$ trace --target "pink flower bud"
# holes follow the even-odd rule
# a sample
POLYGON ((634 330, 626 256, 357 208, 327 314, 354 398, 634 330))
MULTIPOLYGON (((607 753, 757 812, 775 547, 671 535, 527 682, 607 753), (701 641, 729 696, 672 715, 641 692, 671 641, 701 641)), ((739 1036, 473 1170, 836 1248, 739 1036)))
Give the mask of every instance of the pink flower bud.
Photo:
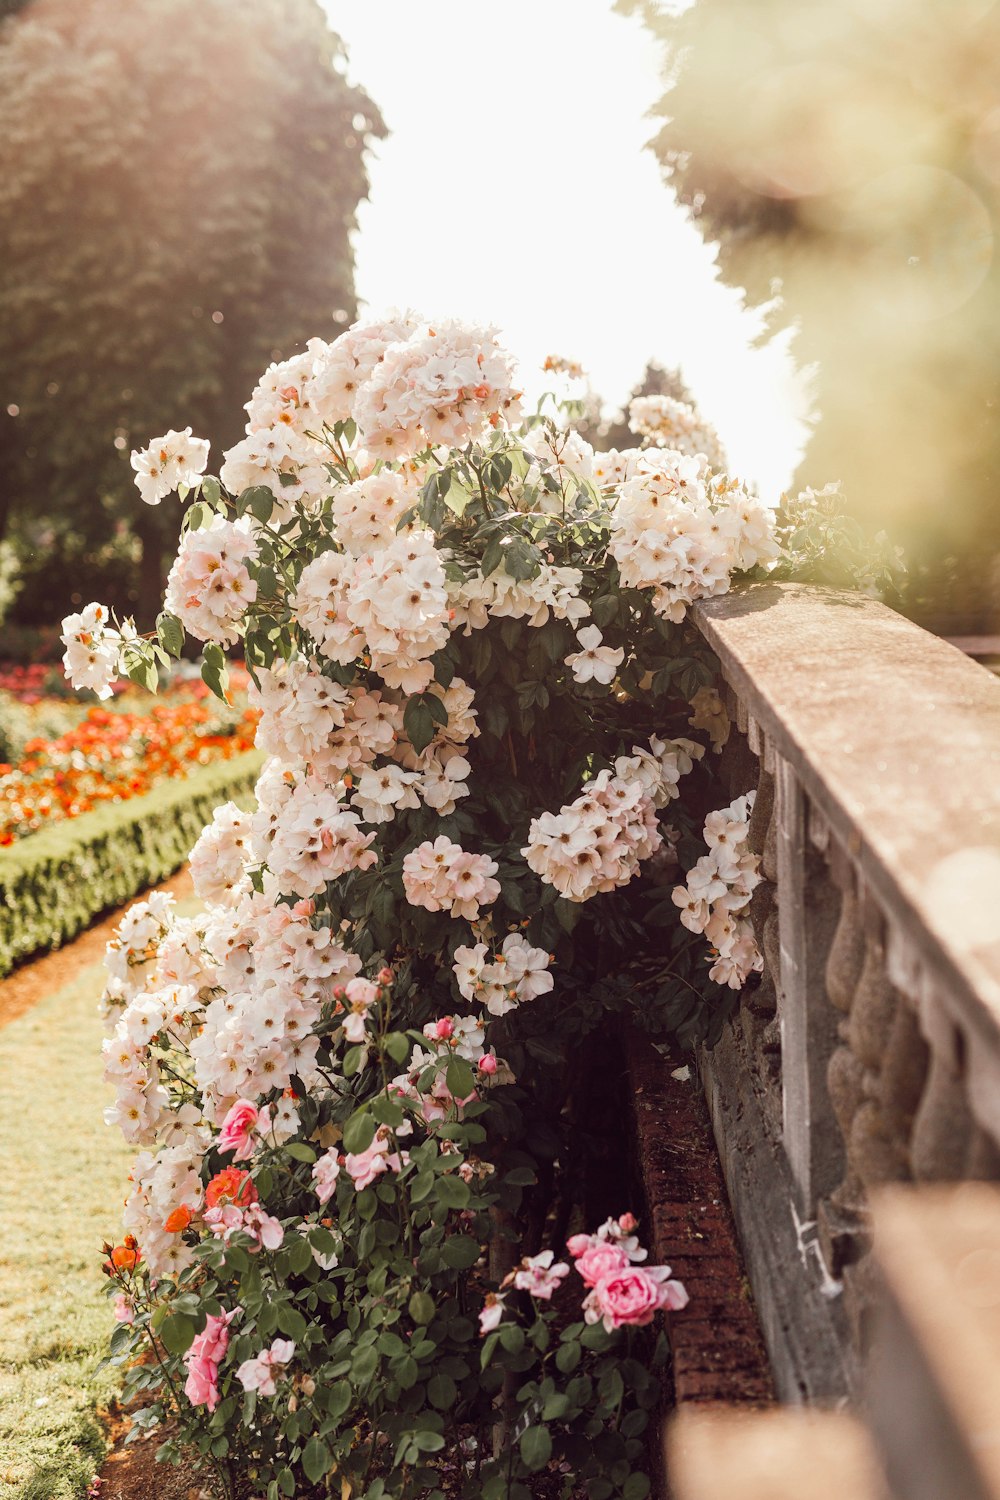
POLYGON ((630 1211, 620 1216, 618 1221, 619 1227, 624 1234, 631 1234, 638 1226, 638 1220, 630 1211))
POLYGON ((391 969, 387 967, 382 967, 378 973, 377 978, 377 982, 381 985, 386 986, 392 983, 393 977, 393 973, 391 969))
POLYGON ((490 1076, 494 1075, 497 1070, 497 1059, 491 1054, 485 1054, 479 1061, 478 1067, 480 1072, 485 1075, 490 1076))
POLYGON ((435 1034, 438 1039, 445 1040, 449 1039, 454 1033, 454 1027, 453 1022, 449 1016, 441 1019, 436 1023, 435 1034))

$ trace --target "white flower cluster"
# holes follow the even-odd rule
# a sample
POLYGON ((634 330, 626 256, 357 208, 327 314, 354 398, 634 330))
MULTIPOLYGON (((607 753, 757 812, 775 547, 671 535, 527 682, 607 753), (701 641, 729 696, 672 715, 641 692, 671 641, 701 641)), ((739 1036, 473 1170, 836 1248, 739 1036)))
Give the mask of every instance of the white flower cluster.
MULTIPOLYGON (((529 429, 521 439, 523 448, 541 461, 562 480, 564 473, 586 481, 593 479, 594 453, 592 446, 575 431, 555 429, 545 422, 529 429)), ((548 508, 556 509, 551 499, 548 508)))
POLYGON ((189 633, 199 640, 227 645, 237 641, 245 608, 256 599, 257 585, 248 572, 247 562, 257 558, 257 546, 246 521, 231 523, 215 516, 209 527, 184 533, 168 578, 165 599, 166 609, 178 618, 189 633))
POLYGON ((193 487, 198 484, 208 464, 209 441, 192 437, 191 426, 180 432, 171 430, 161 437, 154 439, 145 449, 131 452, 130 462, 136 476, 135 482, 143 501, 149 505, 157 505, 164 497, 182 486, 193 487))
POLYGON ((65 650, 62 660, 66 675, 75 689, 92 689, 102 701, 112 696, 112 685, 118 675, 122 646, 135 633, 128 629, 123 633, 110 626, 108 609, 97 603, 91 603, 82 612, 68 616, 63 620, 61 637, 65 650))
POLYGON ((667 451, 646 454, 642 471, 621 485, 614 508, 609 549, 618 564, 623 586, 653 590, 653 607, 663 618, 680 623, 692 602, 728 592, 733 572, 767 562, 777 556, 772 513, 739 486, 708 487, 700 460, 667 451))
POLYGON ((361 557, 387 546, 396 538, 398 524, 403 515, 419 499, 419 486, 415 481, 417 472, 408 465, 399 470, 383 469, 351 484, 338 487, 332 496, 331 509, 338 540, 354 557, 361 557))
POLYGON ((350 409, 370 455, 395 460, 437 445, 460 448, 481 436, 485 426, 514 421, 520 416, 520 391, 515 385, 513 361, 497 342, 495 331, 450 320, 416 330, 409 339, 388 344, 350 409))
POLYGON ((499 949, 492 952, 486 942, 457 947, 454 952, 453 969, 460 994, 469 1002, 481 1004, 493 1015, 502 1015, 522 1004, 552 990, 554 981, 549 969, 553 957, 544 950, 532 946, 518 933, 512 933, 505 938, 499 949))
POLYGON ((578 595, 583 573, 572 567, 544 564, 535 578, 516 580, 500 568, 487 577, 476 573, 460 583, 449 582, 447 586, 453 629, 463 625, 466 635, 487 625, 491 618, 524 618, 534 629, 544 626, 550 617, 569 620, 574 626, 590 615, 589 605, 578 595))
POLYGON ((369 459, 400 460, 438 444, 461 447, 481 436, 485 428, 518 419, 520 391, 515 388, 513 361, 497 342, 495 332, 450 320, 428 326, 409 315, 394 315, 383 321, 354 327, 332 344, 314 338, 303 353, 268 369, 247 405, 247 436, 226 454, 220 477, 234 494, 251 485, 267 485, 286 509, 292 501, 310 506, 332 488, 326 468, 327 452, 318 440, 324 429, 353 419, 369 459))
POLYGON ((178 1206, 183 1205, 194 1211, 203 1204, 204 1192, 199 1173, 204 1145, 192 1137, 186 1141, 165 1147, 157 1153, 140 1151, 129 1175, 130 1188, 123 1217, 125 1226, 139 1241, 146 1264, 154 1277, 175 1277, 195 1260, 193 1253, 180 1234, 167 1231, 164 1225, 178 1206))
POLYGON ((710 852, 700 858, 688 875, 686 885, 675 887, 672 900, 680 909, 680 920, 686 928, 707 937, 716 958, 708 974, 715 982, 740 989, 751 972, 760 972, 763 964, 746 911, 755 888, 761 883, 758 856, 747 849, 749 818, 755 795, 752 791, 725 808, 708 814, 703 833, 710 852))
POLYGON ((104 1111, 106 1123, 118 1125, 127 1141, 147 1145, 153 1144, 164 1126, 175 1127, 178 1122, 170 1108, 170 1096, 161 1083, 159 1069, 152 1047, 157 1038, 168 1030, 186 1038, 189 1032, 188 1018, 201 1009, 197 992, 185 985, 140 993, 125 1006, 112 1034, 103 1044, 104 1080, 116 1088, 115 1104, 104 1111))
POLYGON ((714 428, 704 420, 692 405, 663 394, 635 397, 629 405, 629 425, 633 431, 659 445, 692 456, 703 455, 712 470, 720 470, 726 468, 726 455, 720 437, 714 428))
POLYGON ((486 855, 469 853, 443 835, 432 841, 424 841, 403 858, 403 881, 406 897, 410 904, 434 912, 446 910, 454 917, 474 922, 479 916, 481 907, 491 905, 500 894, 500 883, 493 878, 498 868, 497 863, 486 855))
MULTIPOLYGON (((487 1045, 488 1021, 553 990, 552 956, 511 926, 502 899, 499 854, 464 849, 478 720, 474 688, 457 676, 458 636, 510 619, 538 629, 557 619, 576 630, 579 648, 551 665, 561 693, 575 682, 611 686, 625 664, 625 647, 608 645, 590 618, 589 595, 602 569, 612 590, 616 573, 598 549, 610 526, 610 550, 623 586, 650 589, 658 612, 679 620, 690 601, 727 589, 732 573, 773 556, 771 516, 741 490, 709 474, 704 459, 658 447, 597 454, 576 434, 541 423, 489 452, 493 462, 506 454, 512 478, 501 502, 518 514, 492 534, 506 559, 484 577, 475 549, 481 534, 458 517, 438 536, 419 520, 420 488, 441 463, 468 493, 467 445, 511 425, 520 415, 513 365, 490 330, 400 316, 355 328, 268 368, 248 403, 246 436, 225 455, 220 477, 229 494, 264 485, 274 498, 235 509, 209 485, 171 567, 165 605, 191 635, 226 648, 251 631, 259 746, 267 755, 252 813, 221 807, 191 853, 192 874, 205 914, 179 920, 168 898, 155 896, 128 911, 108 951, 106 1076, 117 1092, 109 1117, 141 1148, 126 1216, 153 1274, 175 1273, 191 1260, 184 1235, 192 1214, 214 1233, 263 1232, 264 1207, 224 1197, 242 1173, 201 1191, 235 1117, 249 1121, 234 1161, 250 1160, 259 1140, 286 1141, 299 1129, 298 1087, 324 1098, 338 1064, 324 1037, 367 1046, 386 986, 361 974, 373 929, 331 886, 383 862, 392 880, 402 858, 402 887, 410 906, 474 925, 452 931, 454 984, 473 1015, 432 1021, 395 1085, 415 1118, 431 1119, 464 1107, 448 1088, 448 1061, 458 1055, 476 1068, 476 1091, 512 1076, 487 1045), (574 508, 564 550, 550 516, 574 508), (456 821, 435 839, 426 809, 456 821)), ((522 856, 537 875, 574 903, 626 884, 672 835, 657 822, 703 747, 653 738, 590 778, 572 802, 532 820, 522 856)), ((146 649, 96 603, 65 622, 66 667, 75 682, 107 696, 119 664, 146 649)), ((731 869, 712 844, 713 875, 697 913, 719 953, 713 979, 747 967, 741 910, 758 876, 747 862, 731 869)), ((209 448, 188 431, 166 434, 132 459, 145 502, 200 483, 209 448)), ((321 1204, 332 1196, 341 1167, 359 1188, 407 1162, 384 1127, 365 1152, 323 1155, 314 1178, 321 1204)), ((486 659, 497 643, 488 638, 466 655, 486 659)))
POLYGON ((247 869, 252 847, 252 816, 229 802, 216 809, 211 823, 204 829, 189 856, 189 866, 196 893, 201 900, 211 905, 222 907, 234 907, 250 892, 251 886, 247 869))
POLYGON ((662 844, 653 806, 640 781, 626 781, 605 770, 571 803, 563 806, 558 814, 544 813, 530 824, 527 845, 521 850, 530 868, 568 900, 580 903, 627 883, 636 875, 640 862, 650 857, 662 844))
POLYGON ((663 841, 655 811, 677 795, 677 782, 703 750, 689 741, 664 742, 652 739, 649 751, 636 746, 631 757, 619 757, 614 766, 584 785, 582 794, 555 814, 547 812, 530 822, 527 845, 521 850, 530 868, 569 901, 582 902, 630 882, 641 864, 660 848, 663 841))
POLYGON ((174 898, 167 893, 155 891, 145 900, 133 904, 127 909, 105 951, 105 967, 108 978, 105 996, 105 1018, 118 1013, 122 1007, 144 990, 156 968, 161 944, 174 924, 174 898))
POLYGON ((592 475, 595 486, 601 490, 615 488, 641 471, 645 457, 644 450, 636 447, 622 450, 613 449, 593 454, 592 475))
MULTIPOLYGON (((368 869, 376 863, 377 855, 370 847, 376 833, 362 830, 359 815, 340 801, 342 788, 328 785, 318 777, 310 776, 299 781, 281 801, 280 811, 266 845, 260 850, 280 889, 305 897, 317 896, 326 885, 351 871, 368 869)), ((262 809, 266 813, 270 811, 265 802, 262 809)))
POLYGON ((447 642, 449 631, 449 606, 443 561, 429 532, 420 530, 397 536, 385 546, 362 558, 326 551, 304 568, 292 606, 298 623, 309 632, 321 654, 345 666, 363 656, 386 685, 410 693, 425 691, 434 677, 430 657, 447 642))

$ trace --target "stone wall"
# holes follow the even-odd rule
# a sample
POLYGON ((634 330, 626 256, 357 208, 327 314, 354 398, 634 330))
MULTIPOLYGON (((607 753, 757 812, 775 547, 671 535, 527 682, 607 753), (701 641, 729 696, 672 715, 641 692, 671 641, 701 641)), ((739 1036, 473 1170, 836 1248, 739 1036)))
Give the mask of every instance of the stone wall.
POLYGON ((766 961, 762 984, 746 993, 722 1041, 699 1061, 731 1200, 780 1395, 784 1400, 829 1403, 861 1393, 871 1344, 873 1315, 883 1304, 872 1246, 871 1196, 886 1184, 1000 1179, 1000 682, 953 648, 867 598, 804 586, 762 584, 695 607, 695 621, 720 659, 734 728, 721 767, 734 796, 757 787, 751 832, 767 882, 755 893, 751 914, 766 961))

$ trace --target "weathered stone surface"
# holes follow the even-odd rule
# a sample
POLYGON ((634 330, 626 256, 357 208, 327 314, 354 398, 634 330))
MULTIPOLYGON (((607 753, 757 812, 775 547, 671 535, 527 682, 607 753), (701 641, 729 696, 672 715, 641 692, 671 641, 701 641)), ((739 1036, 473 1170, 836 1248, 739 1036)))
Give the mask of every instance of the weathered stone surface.
POLYGON ((918 954, 932 1006, 944 1008, 966 1035, 971 1102, 981 1121, 997 1135, 1000 1125, 1000 681, 953 648, 874 601, 832 590, 789 584, 758 584, 693 609, 699 627, 720 657, 726 677, 775 752, 790 763, 805 793, 855 863, 870 894, 906 947, 918 954))
POLYGON ((701 1054, 701 1073, 730 1198, 757 1305, 779 1397, 788 1402, 832 1402, 858 1387, 858 1372, 850 1351, 847 1326, 838 1286, 832 1283, 819 1257, 814 1227, 797 1215, 795 1186, 779 1133, 774 1130, 760 1078, 754 1072, 741 1033, 729 1028, 713 1051, 701 1054))
MULTIPOLYGON (((666 1463, 672 1500, 882 1500, 887 1494, 869 1437, 858 1422, 846 1413, 777 1410, 760 1413, 683 1410, 668 1430, 666 1463)), ((938 1500, 960 1500, 943 1492, 938 1500)))
POLYGON ((870 1418, 894 1493, 902 1500, 993 1500, 1000 1498, 1000 1189, 982 1184, 967 1183, 952 1187, 884 1190, 873 1198, 874 1254, 883 1287, 878 1308, 869 1397, 870 1418))

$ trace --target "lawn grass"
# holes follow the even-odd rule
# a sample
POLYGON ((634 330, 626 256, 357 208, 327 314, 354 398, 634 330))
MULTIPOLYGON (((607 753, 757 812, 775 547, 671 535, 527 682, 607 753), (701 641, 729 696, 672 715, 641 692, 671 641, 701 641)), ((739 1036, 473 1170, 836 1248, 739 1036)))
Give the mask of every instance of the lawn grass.
POLYGON ((72 982, 0 1031, 0 1372, 0 1500, 75 1500, 84 1494, 104 1455, 105 1442, 94 1411, 114 1396, 118 1375, 111 1369, 95 1375, 95 1366, 105 1351, 111 1320, 100 1271, 100 1243, 118 1234, 128 1166, 134 1153, 101 1118, 113 1094, 101 1081, 101 1027, 96 1004, 103 985, 103 966, 97 964, 84 968, 72 982))

